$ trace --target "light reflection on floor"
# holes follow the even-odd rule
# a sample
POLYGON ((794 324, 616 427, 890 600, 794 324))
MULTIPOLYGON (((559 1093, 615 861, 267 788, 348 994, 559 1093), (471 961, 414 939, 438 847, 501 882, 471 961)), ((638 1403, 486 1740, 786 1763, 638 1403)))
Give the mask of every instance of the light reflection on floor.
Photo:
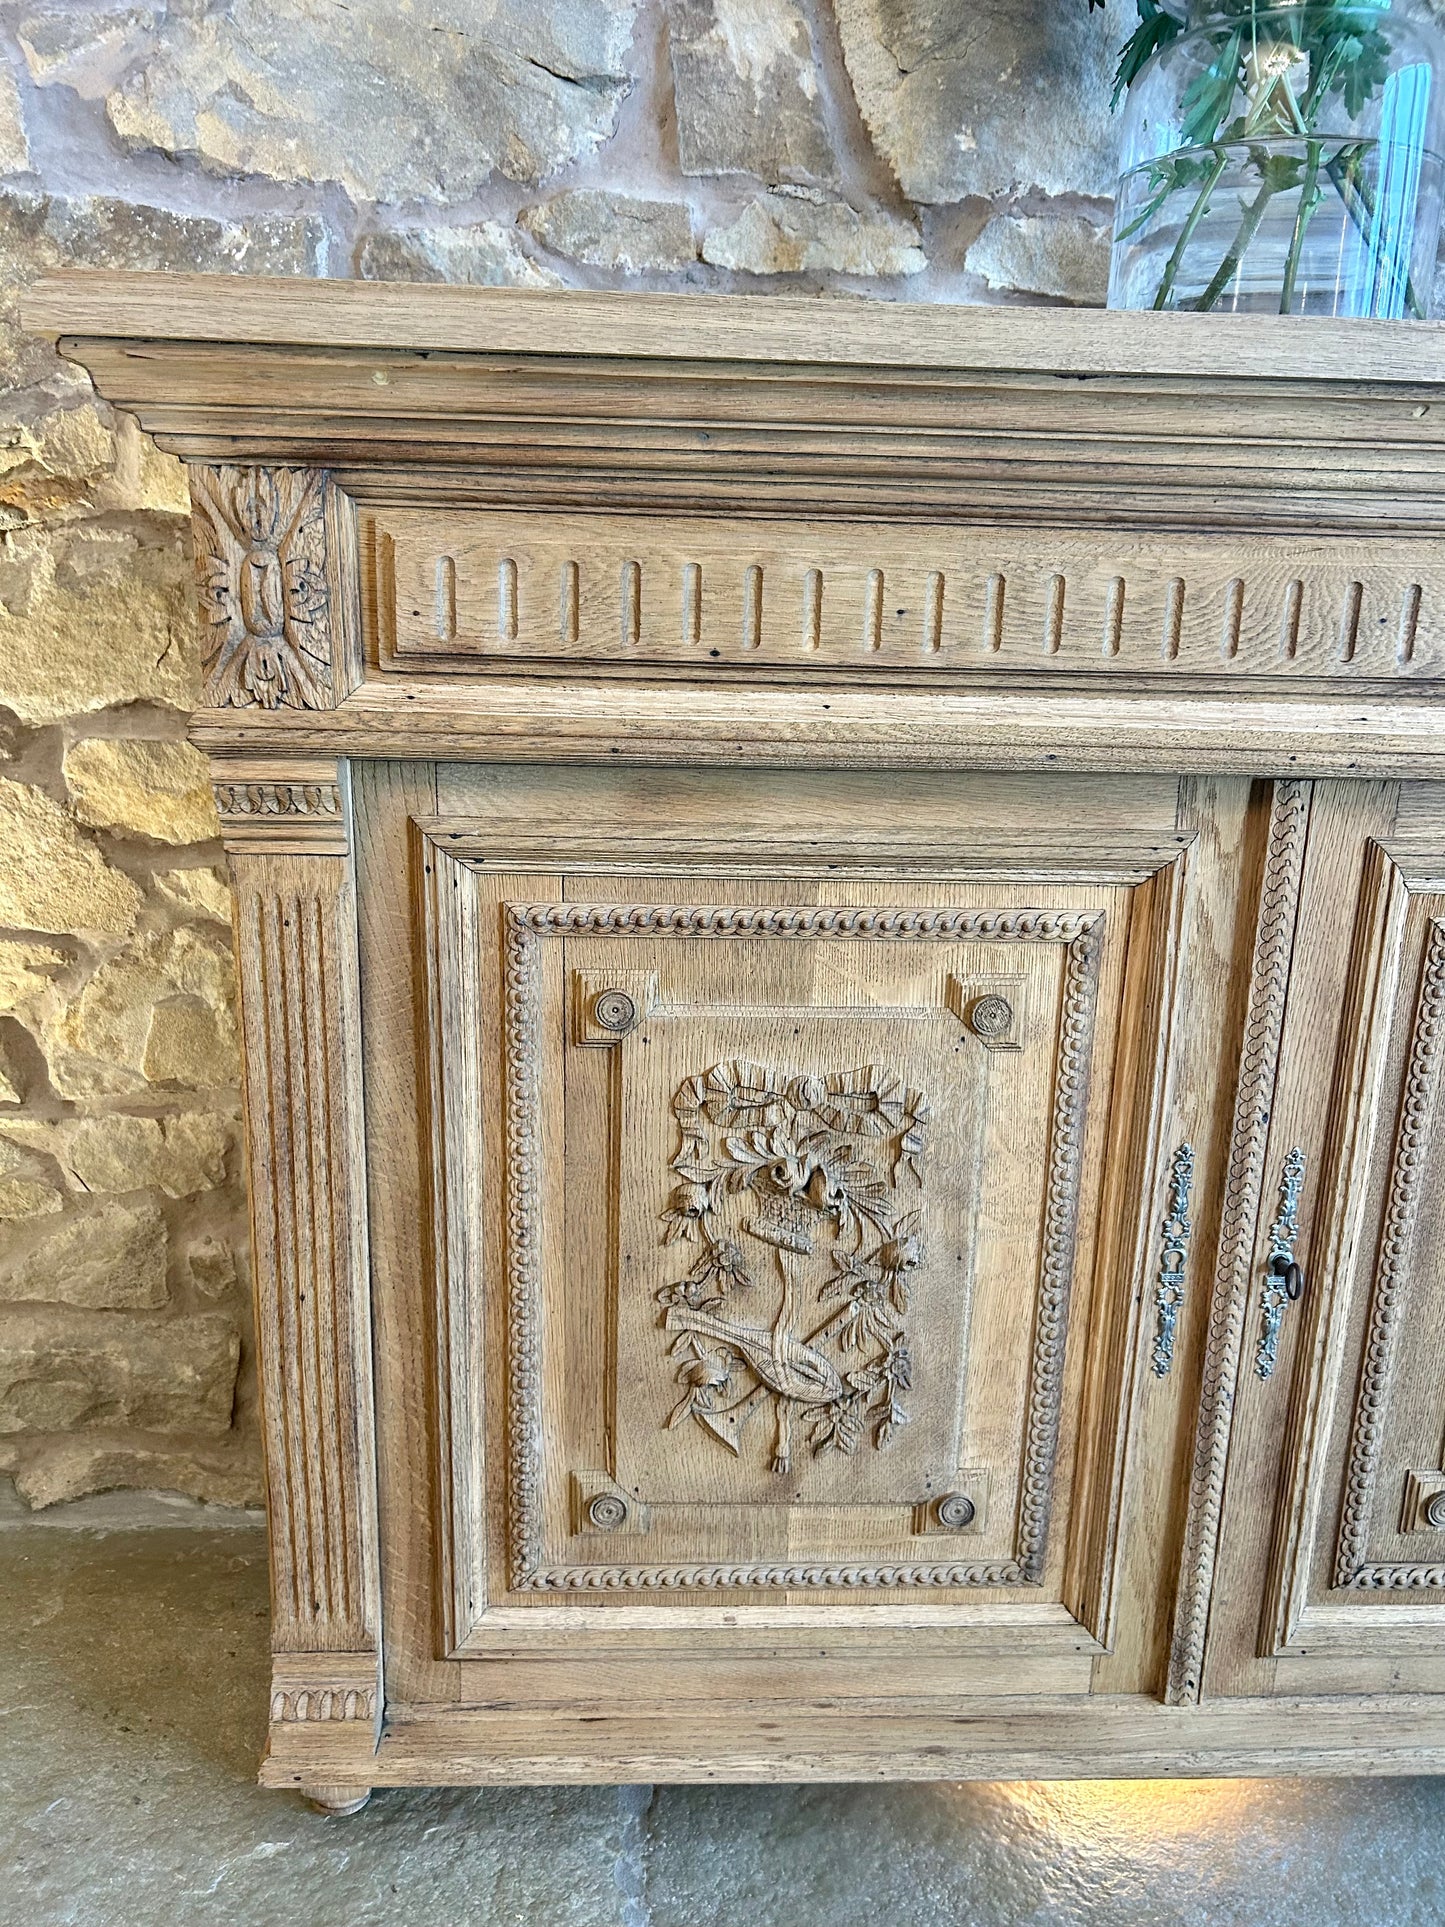
POLYGON ((993 1790, 1001 1801, 1014 1807, 1022 1819, 1052 1834, 1059 1843, 1084 1849, 1106 1837, 1116 1849, 1126 1849, 1131 1842, 1153 1851, 1162 1843, 1244 1827, 1259 1799, 1261 1782, 1201 1779, 1144 1781, 1108 1780, 997 1785, 993 1790))

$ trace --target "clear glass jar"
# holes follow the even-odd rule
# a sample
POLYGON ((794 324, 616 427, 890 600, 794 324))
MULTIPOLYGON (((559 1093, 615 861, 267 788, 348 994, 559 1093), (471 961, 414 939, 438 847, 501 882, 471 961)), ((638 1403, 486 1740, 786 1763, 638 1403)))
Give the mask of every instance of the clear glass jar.
POLYGON ((1156 15, 1157 47, 1128 90, 1109 294, 1110 307, 1245 311, 1419 319, 1428 313, 1441 217, 1445 107, 1445 44, 1429 21, 1402 0, 1170 0, 1188 12, 1156 15))

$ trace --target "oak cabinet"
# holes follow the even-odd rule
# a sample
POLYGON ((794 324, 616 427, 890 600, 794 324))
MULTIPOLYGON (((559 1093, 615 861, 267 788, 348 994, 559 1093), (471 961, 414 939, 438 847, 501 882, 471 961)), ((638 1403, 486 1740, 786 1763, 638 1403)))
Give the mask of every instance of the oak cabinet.
POLYGON ((1445 491, 1441 330, 1246 318, 1035 313, 275 284, 96 275, 47 283, 26 311, 191 468, 205 696, 192 732, 209 754, 235 889, 276 1658, 264 1779, 343 1810, 377 1783, 1436 1770, 1445 1765, 1445 1284, 1438 1028, 1445 991, 1445 736, 1439 520, 1445 491))

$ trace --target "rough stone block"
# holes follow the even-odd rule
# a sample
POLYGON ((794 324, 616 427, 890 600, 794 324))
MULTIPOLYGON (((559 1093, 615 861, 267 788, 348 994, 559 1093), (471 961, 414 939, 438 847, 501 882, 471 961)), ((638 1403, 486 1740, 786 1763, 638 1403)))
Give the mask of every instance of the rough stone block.
POLYGON ((35 420, 0 422, 0 529, 20 528, 39 518, 50 519, 99 507, 98 495, 116 464, 116 438, 95 402, 85 401, 78 406, 56 409, 35 420))
POLYGON ((387 0, 355 0, 341 8, 325 0, 297 0, 282 8, 267 0, 235 0, 223 8, 169 8, 131 36, 138 63, 105 100, 110 123, 129 148, 197 158, 210 171, 296 182, 337 182, 359 202, 471 199, 495 171, 513 180, 535 182, 589 153, 615 129, 618 108, 633 80, 627 57, 638 0, 571 0, 567 6, 538 5, 535 0, 491 0, 483 9, 460 0, 431 7, 424 18, 387 0))
POLYGON ((132 926, 142 898, 135 882, 113 867, 61 806, 37 788, 0 779, 0 843, 6 858, 0 869, 0 924, 19 929, 65 931, 76 930, 124 935, 132 926))
POLYGON ((83 1191, 121 1192, 153 1185, 175 1199, 195 1195, 223 1183, 227 1155, 235 1135, 235 1122, 224 1115, 193 1113, 162 1119, 110 1115, 78 1121, 70 1135, 66 1155, 67 1171, 83 1191))
POLYGON ((746 172, 768 183, 809 182, 832 185, 839 180, 838 164, 825 118, 820 78, 806 20, 791 0, 669 0, 669 33, 680 161, 684 173, 703 176, 746 172))
POLYGON ((521 224, 549 249, 587 265, 631 273, 680 270, 697 260, 689 208, 682 202, 643 199, 597 189, 572 190, 522 212, 521 224))
POLYGON ((9 68, 0 64, 0 173, 23 172, 29 168, 31 160, 30 150, 16 81, 9 68))
POLYGON ((52 1156, 61 1164, 70 1187, 84 1194, 121 1193, 154 1187, 175 1198, 189 1197, 219 1186, 224 1180, 226 1159, 236 1134, 235 1118, 221 1113, 200 1112, 162 1118, 113 1112, 91 1117, 50 1122, 0 1119, 0 1148, 8 1141, 52 1156))
POLYGON ((131 702, 150 702, 186 712, 200 701, 199 645, 191 600, 193 589, 180 530, 166 536, 149 527, 125 528, 85 526, 52 531, 29 530, 11 537, 0 554, 0 706, 13 710, 26 725, 39 726, 131 702))
POLYGON ((238 1070, 234 1030, 221 1022, 219 1012, 196 998, 177 997, 157 1005, 152 1013, 141 1067, 149 1083, 182 1089, 209 1090, 238 1082, 238 1070))
POLYGON ((206 1237, 189 1244, 185 1254, 185 1271, 190 1284, 209 1299, 222 1299, 233 1291, 240 1279, 234 1252, 228 1242, 214 1237, 206 1237))
POLYGON ((523 251, 513 230, 497 222, 488 221, 473 224, 383 231, 364 236, 357 248, 356 271, 362 279, 492 286, 547 288, 565 285, 554 272, 533 262, 523 251))
POLYGON ((886 213, 860 214, 850 206, 810 194, 777 192, 755 199, 732 224, 707 231, 701 257, 710 264, 760 275, 818 271, 873 277, 920 273, 927 265, 916 226, 886 213))
POLYGON ((251 1507, 261 1504, 264 1495, 259 1456, 213 1448, 208 1452, 166 1451, 119 1441, 97 1441, 81 1438, 49 1442, 20 1461, 13 1477, 17 1494, 34 1509, 118 1488, 143 1489, 186 1494, 214 1505, 251 1507))
POLYGON ((54 1186, 32 1178, 5 1176, 0 1178, 0 1221, 15 1222, 59 1212, 63 1207, 63 1199, 54 1186))
POLYGON ((64 756, 64 774, 77 818, 88 826, 132 833, 169 844, 188 844, 214 838, 219 833, 207 762, 200 752, 186 742, 90 738, 73 743, 64 756))
POLYGON ((91 1212, 66 1218, 18 1256, 0 1263, 0 1301, 60 1304, 95 1310, 152 1309, 165 1304, 169 1295, 166 1277, 167 1231, 158 1207, 150 1200, 107 1201, 91 1212))
POLYGON ((1121 4, 1093 12, 1079 0, 918 0, 835 0, 844 56, 864 122, 907 197, 919 203, 957 202, 969 196, 997 197, 1025 191, 1108 196, 1114 189, 1119 131, 1109 106, 1121 42, 1130 30, 1132 9, 1121 4))
POLYGON ((122 1425, 159 1433, 224 1433, 230 1426, 240 1351, 239 1335, 227 1313, 206 1312, 168 1319, 118 1319, 112 1314, 16 1308, 0 1312, 0 1433, 55 1432, 78 1428, 122 1425))
POLYGON ((41 86, 62 81, 73 87, 81 87, 90 98, 103 89, 104 77, 127 65, 142 35, 155 27, 156 6, 107 3, 88 5, 82 0, 43 0, 41 5, 21 19, 15 36, 32 78, 41 86))
POLYGON ((229 925, 232 911, 232 897, 228 877, 214 866, 174 869, 153 874, 152 882, 159 896, 170 908, 186 915, 229 925))
POLYGON ((138 1091, 158 1081, 198 1089, 232 1087, 240 1080, 235 1027, 233 969, 229 948, 221 932, 188 925, 172 932, 141 937, 104 964, 43 1032, 53 1083, 62 1096, 74 1099, 138 1091))
POLYGON ((1110 260, 1110 231, 1080 217, 1028 217, 998 216, 991 219, 967 252, 966 265, 991 288, 1056 296, 1087 305, 1103 305, 1107 295, 1110 260))
POLYGON ((13 1016, 28 1026, 36 1025, 46 1011, 56 1007, 55 978, 69 962, 65 952, 52 945, 15 939, 0 940, 0 1014, 13 1016))

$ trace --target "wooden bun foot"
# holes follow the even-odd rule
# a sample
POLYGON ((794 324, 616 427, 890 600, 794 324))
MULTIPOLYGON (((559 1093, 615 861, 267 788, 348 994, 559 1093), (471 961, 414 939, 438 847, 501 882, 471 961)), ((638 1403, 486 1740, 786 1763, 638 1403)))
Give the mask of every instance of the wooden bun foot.
POLYGON ((342 1817, 356 1813, 369 1802, 373 1790, 369 1787, 339 1786, 319 1784, 300 1786, 299 1792, 308 1805, 316 1811, 331 1817, 342 1817))

